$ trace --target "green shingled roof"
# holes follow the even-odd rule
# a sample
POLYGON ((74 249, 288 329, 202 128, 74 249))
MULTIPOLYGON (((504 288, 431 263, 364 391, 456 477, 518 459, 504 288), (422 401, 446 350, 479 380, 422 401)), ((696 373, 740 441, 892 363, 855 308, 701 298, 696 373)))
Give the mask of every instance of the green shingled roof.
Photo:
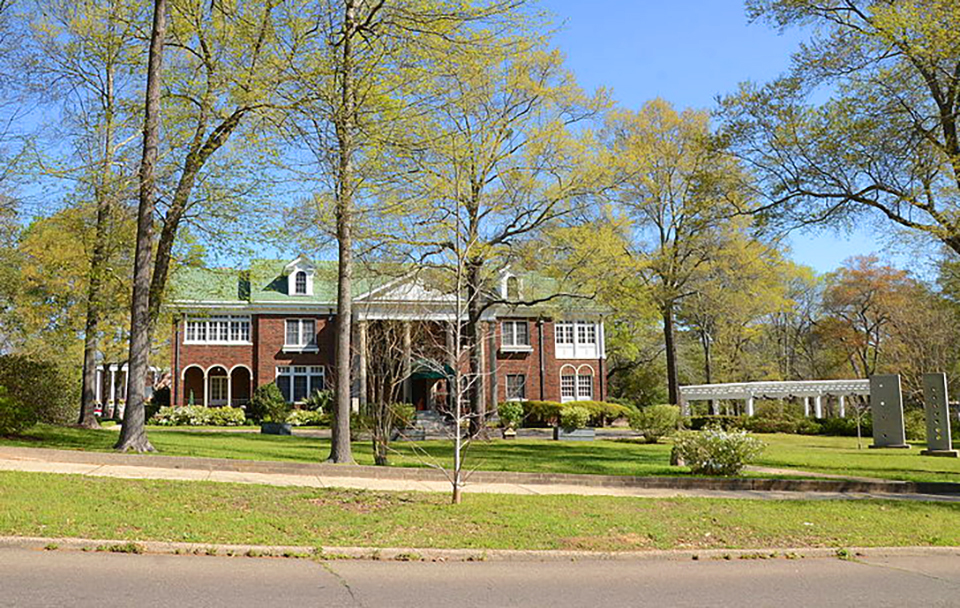
MULTIPOLYGON (((234 303, 247 300, 252 303, 283 302, 307 302, 331 304, 336 302, 337 284, 337 261, 316 261, 312 295, 288 296, 287 277, 283 276, 283 271, 289 260, 254 259, 251 263, 249 271, 217 268, 179 268, 171 281, 171 302, 213 302, 234 303)), ((378 263, 372 265, 358 264, 355 269, 352 291, 355 298, 411 274, 415 265, 378 263)), ((555 279, 535 272, 517 271, 515 275, 522 280, 522 299, 527 301, 547 298, 554 294, 572 291, 555 279)), ((568 296, 558 296, 536 306, 541 309, 594 311, 601 312, 601 308, 592 300, 568 296)), ((417 274, 417 280, 426 286, 444 291, 442 285, 447 277, 438 275, 438 271, 429 269, 417 274)), ((491 293, 494 298, 500 293, 491 293)))

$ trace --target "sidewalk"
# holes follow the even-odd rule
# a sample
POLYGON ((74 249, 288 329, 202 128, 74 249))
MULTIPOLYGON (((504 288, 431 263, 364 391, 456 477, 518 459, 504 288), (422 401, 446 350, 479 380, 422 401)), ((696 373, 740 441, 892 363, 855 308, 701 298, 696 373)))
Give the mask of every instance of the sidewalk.
MULTIPOLYGON (((449 492, 450 483, 442 472, 434 470, 236 460, 124 454, 0 446, 0 471, 15 471, 68 474, 129 479, 155 479, 185 481, 202 481, 325 488, 330 487, 390 491, 449 492)), ((960 502, 959 494, 940 495, 902 492, 852 491, 787 491, 772 489, 711 489, 700 487, 669 487, 672 478, 602 478, 598 476, 548 475, 477 471, 467 483, 464 492, 525 495, 591 495, 659 498, 670 497, 708 497, 712 498, 825 500, 882 498, 887 499, 960 502), (629 485, 639 479, 647 484, 629 485)), ((695 486, 696 479, 677 479, 678 485, 695 486)), ((772 485, 785 486, 790 480, 776 480, 772 485)), ((764 480, 728 480, 734 482, 756 483, 764 480)), ((792 484, 818 484, 796 480, 792 484)))

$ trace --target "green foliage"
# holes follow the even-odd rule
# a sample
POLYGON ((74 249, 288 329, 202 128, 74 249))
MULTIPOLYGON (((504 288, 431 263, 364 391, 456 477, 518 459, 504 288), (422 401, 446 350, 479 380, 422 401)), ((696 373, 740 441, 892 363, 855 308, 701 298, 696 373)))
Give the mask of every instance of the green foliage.
POLYGON ((286 422, 294 426, 328 426, 330 422, 330 415, 320 410, 302 409, 298 409, 291 412, 287 417, 286 422))
POLYGON ((681 418, 679 406, 661 404, 649 406, 630 415, 630 427, 642 433, 646 443, 657 443, 660 438, 667 436, 676 431, 681 418))
POLYGON ((192 406, 170 407, 160 407, 157 413, 148 420, 148 424, 160 426, 241 426, 245 424, 246 418, 244 411, 240 408, 226 407, 215 408, 200 406, 192 406))
POLYGON ((557 402, 547 401, 522 401, 523 419, 526 425, 532 427, 557 425, 560 420, 561 413, 564 408, 571 406, 577 406, 587 410, 589 418, 589 424, 596 426, 603 426, 616 419, 628 417, 631 412, 630 408, 618 404, 595 401, 575 401, 562 404, 557 402))
POLYGON ((684 431, 677 434, 674 441, 674 450, 683 462, 690 467, 693 474, 704 475, 731 476, 740 473, 747 464, 761 455, 765 447, 764 443, 741 430, 724 430, 718 427, 710 427, 700 431, 684 431))
POLYGON ((302 407, 307 410, 315 411, 328 414, 332 413, 332 409, 334 401, 334 394, 332 390, 327 389, 323 390, 316 390, 303 402, 302 407))
POLYGON ((904 423, 906 439, 910 441, 922 441, 926 439, 926 418, 923 410, 916 408, 905 408, 904 413, 904 423))
POLYGON ((395 403, 387 406, 391 413, 394 419, 394 424, 395 428, 403 429, 412 427, 416 420, 416 409, 412 404, 402 403, 395 403))
POLYGON ((285 422, 287 416, 291 410, 291 406, 284 398, 278 386, 274 382, 257 387, 247 408, 247 417, 257 422, 285 422))
POLYGON ((0 386, 5 387, 9 397, 22 407, 33 410, 38 421, 54 424, 68 424, 73 422, 80 394, 79 385, 70 378, 66 370, 54 363, 40 360, 22 355, 1 355, 0 360, 0 386))
POLYGON ((150 400, 145 405, 145 416, 147 420, 150 420, 161 408, 170 406, 170 402, 171 392, 169 387, 162 387, 155 390, 150 400))
POLYGON ((16 435, 38 423, 37 411, 33 408, 27 406, 10 396, 4 387, 0 386, 0 435, 16 435))
POLYGON ((586 427, 590 419, 591 415, 590 411, 586 408, 578 405, 565 405, 560 412, 560 427, 569 432, 578 429, 586 427))
POLYGON ((516 401, 509 401, 498 404, 498 413, 501 424, 504 428, 513 429, 518 428, 523 419, 524 413, 523 403, 516 401))
POLYGON ((727 430, 741 430, 746 429, 749 422, 748 417, 744 416, 722 415, 704 415, 690 417, 686 426, 693 430, 698 431, 708 427, 718 427, 727 430))

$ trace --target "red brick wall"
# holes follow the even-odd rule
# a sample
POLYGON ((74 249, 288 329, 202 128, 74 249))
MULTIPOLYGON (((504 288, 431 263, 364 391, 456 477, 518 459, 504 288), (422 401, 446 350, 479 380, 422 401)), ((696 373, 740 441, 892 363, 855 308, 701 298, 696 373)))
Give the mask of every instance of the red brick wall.
POLYGON ((326 380, 331 383, 334 379, 335 335, 335 323, 329 315, 292 314, 255 315, 253 321, 252 338, 256 346, 255 359, 256 387, 275 381, 276 367, 290 365, 325 366, 326 380), (283 346, 285 339, 285 322, 286 318, 314 319, 318 334, 317 338, 318 352, 312 353, 283 353, 283 346))
POLYGON ((183 371, 192 365, 200 366, 204 371, 215 365, 219 365, 229 370, 237 365, 244 365, 254 372, 254 347, 250 345, 217 345, 183 344, 184 321, 180 320, 174 327, 174 344, 171 350, 172 362, 171 366, 176 383, 176 395, 172 395, 173 403, 186 404, 189 396, 188 388, 193 388, 198 402, 201 402, 202 386, 185 387, 183 380, 183 371), (177 364, 179 348, 179 367, 177 364))
POLYGON ((599 359, 556 359, 554 324, 553 320, 545 319, 539 327, 536 318, 528 318, 528 327, 531 344, 533 351, 528 353, 506 353, 498 351, 502 342, 500 323, 497 324, 497 388, 498 402, 506 399, 506 375, 522 373, 527 375, 527 398, 534 400, 560 401, 560 373, 563 366, 570 365, 576 370, 584 365, 589 365, 593 370, 594 385, 593 392, 595 401, 605 397, 601 382, 603 371, 599 359), (540 391, 540 326, 543 333, 544 367, 543 390, 542 396, 540 391))

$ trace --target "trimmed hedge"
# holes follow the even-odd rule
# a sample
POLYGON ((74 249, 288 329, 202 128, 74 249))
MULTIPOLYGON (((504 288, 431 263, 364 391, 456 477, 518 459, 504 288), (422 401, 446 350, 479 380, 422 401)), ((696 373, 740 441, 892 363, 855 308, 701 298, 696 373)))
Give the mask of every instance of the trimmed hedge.
POLYGON ((560 422, 561 411, 568 407, 581 407, 589 412, 589 425, 594 426, 604 426, 619 418, 627 418, 632 411, 624 406, 611 403, 595 401, 575 401, 563 403, 548 401, 522 401, 522 406, 525 426, 557 426, 560 422))

